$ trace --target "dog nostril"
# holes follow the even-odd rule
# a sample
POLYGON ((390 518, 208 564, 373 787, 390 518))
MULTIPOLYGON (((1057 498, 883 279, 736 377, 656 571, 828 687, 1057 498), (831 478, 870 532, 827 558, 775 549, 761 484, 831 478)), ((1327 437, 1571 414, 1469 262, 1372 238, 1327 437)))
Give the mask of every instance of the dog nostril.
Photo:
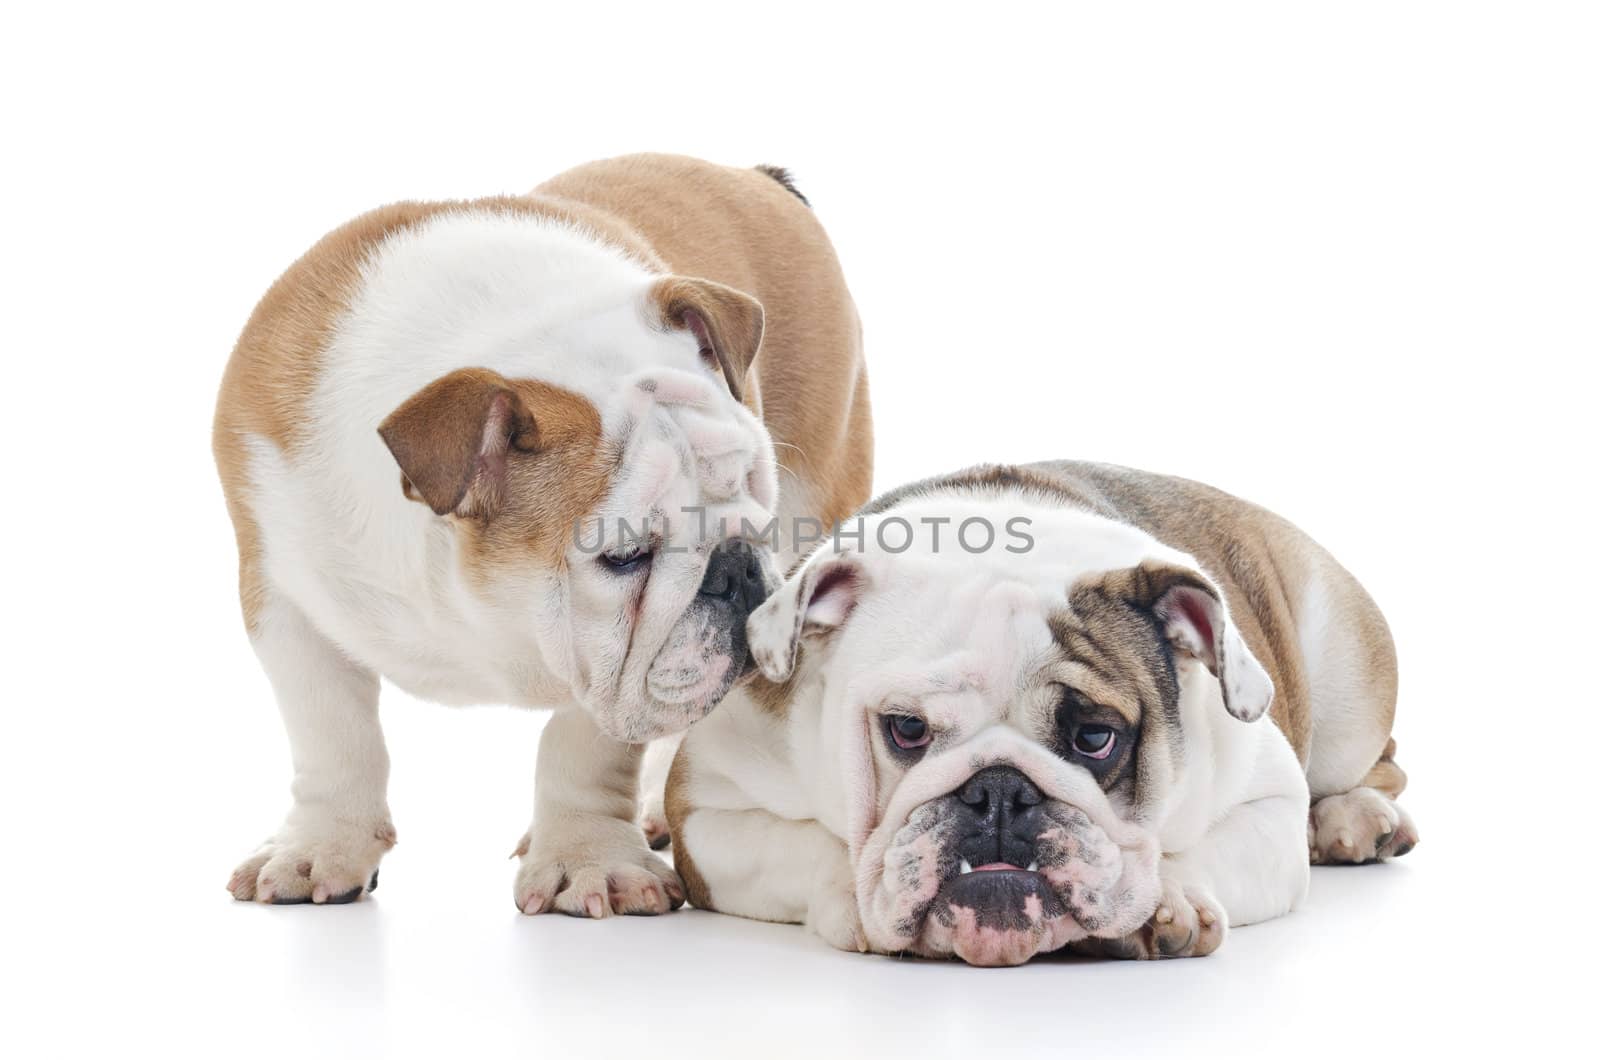
POLYGON ((975 775, 959 792, 960 801, 986 816, 997 810, 1003 815, 1011 812, 1024 810, 1042 803, 1043 795, 1034 783, 1018 771, 1009 767, 991 767, 975 775))
POLYGON ((722 544, 712 553, 699 591, 700 595, 737 603, 742 602, 746 610, 753 610, 765 597, 764 584, 759 563, 747 546, 740 542, 722 544))

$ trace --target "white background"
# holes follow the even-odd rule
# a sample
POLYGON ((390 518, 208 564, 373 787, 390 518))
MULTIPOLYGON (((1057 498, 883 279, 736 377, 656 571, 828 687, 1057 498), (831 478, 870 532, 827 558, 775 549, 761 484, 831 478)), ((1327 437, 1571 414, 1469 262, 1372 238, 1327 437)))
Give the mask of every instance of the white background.
POLYGON ((23 7, 8 12, 0 53, 3 124, 4 683, 0 1050, 9 1055, 365 1056, 370 1055, 837 1055, 989 1052, 1381 1055, 1505 1045, 1531 1056, 1590 1022, 1595 914, 1591 787, 1596 765, 1593 362, 1600 351, 1600 38, 1592 8, 1575 4, 1101 5, 828 6, 791 4, 508 7, 390 5, 346 15, 331 5, 23 7), (515 913, 508 853, 527 822, 539 715, 496 708, 452 712, 385 693, 398 845, 374 900, 349 908, 266 908, 232 903, 223 882, 284 809, 289 766, 279 723, 236 614, 233 543, 208 451, 213 396, 228 350, 258 295, 327 228, 386 200, 517 192, 575 162, 644 148, 791 166, 836 243, 865 321, 878 436, 878 488, 979 460, 1091 457, 1197 477, 1276 508, 1331 547, 1386 608, 1404 676, 1397 734, 1423 844, 1393 866, 1317 870, 1304 912, 1235 934, 1215 957, 1145 966, 1048 961, 1010 972, 836 954, 798 930, 695 913, 595 923, 515 913))

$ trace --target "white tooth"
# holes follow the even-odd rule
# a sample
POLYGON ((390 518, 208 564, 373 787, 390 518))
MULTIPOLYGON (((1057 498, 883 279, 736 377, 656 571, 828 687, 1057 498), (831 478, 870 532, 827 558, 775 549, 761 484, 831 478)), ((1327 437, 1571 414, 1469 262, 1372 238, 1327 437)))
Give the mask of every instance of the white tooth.
POLYGON ((959 870, 959 874, 964 875, 972 872, 973 868, 967 860, 963 858, 960 863, 959 870))
POLYGON ((1038 870, 1038 863, 1036 859, 1028 864, 1026 871, 1034 872, 1038 870))

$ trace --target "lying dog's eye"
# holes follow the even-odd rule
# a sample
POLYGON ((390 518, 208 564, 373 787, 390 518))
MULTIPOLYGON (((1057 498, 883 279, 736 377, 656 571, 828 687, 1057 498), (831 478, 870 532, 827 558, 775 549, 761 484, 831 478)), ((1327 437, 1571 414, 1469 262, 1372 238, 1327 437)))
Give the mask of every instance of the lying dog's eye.
POLYGON ((603 553, 598 558, 600 565, 608 571, 618 574, 629 574, 642 569, 650 561, 652 553, 644 548, 630 552, 614 553, 603 553))
POLYGON ((892 743, 903 750, 911 750, 927 746, 931 742, 932 734, 925 720, 917 716, 892 714, 886 716, 886 724, 892 743))
POLYGON ((1115 732, 1107 726, 1095 725, 1084 725, 1079 727, 1073 737, 1072 745, 1074 750, 1087 757, 1095 759, 1106 759, 1115 747, 1116 739, 1115 732))

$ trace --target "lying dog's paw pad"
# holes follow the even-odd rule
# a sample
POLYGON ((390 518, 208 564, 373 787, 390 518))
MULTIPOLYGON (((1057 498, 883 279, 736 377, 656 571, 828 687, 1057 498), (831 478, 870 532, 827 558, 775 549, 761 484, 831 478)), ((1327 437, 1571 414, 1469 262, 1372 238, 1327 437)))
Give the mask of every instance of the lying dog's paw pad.
POLYGON ((1161 902, 1145 925, 1126 936, 1114 939, 1089 939, 1072 945, 1073 952, 1096 956, 1145 960, 1182 957, 1203 957, 1215 951, 1227 937, 1227 918, 1225 910, 1208 890, 1198 887, 1186 887, 1164 881, 1161 902))
POLYGON ((1201 957, 1214 952, 1221 944, 1226 934, 1226 913, 1208 890, 1193 887, 1182 888, 1169 885, 1164 888, 1164 896, 1156 917, 1142 930, 1146 936, 1145 957, 1201 957), (1167 915, 1164 921, 1160 916, 1164 910, 1167 915))

